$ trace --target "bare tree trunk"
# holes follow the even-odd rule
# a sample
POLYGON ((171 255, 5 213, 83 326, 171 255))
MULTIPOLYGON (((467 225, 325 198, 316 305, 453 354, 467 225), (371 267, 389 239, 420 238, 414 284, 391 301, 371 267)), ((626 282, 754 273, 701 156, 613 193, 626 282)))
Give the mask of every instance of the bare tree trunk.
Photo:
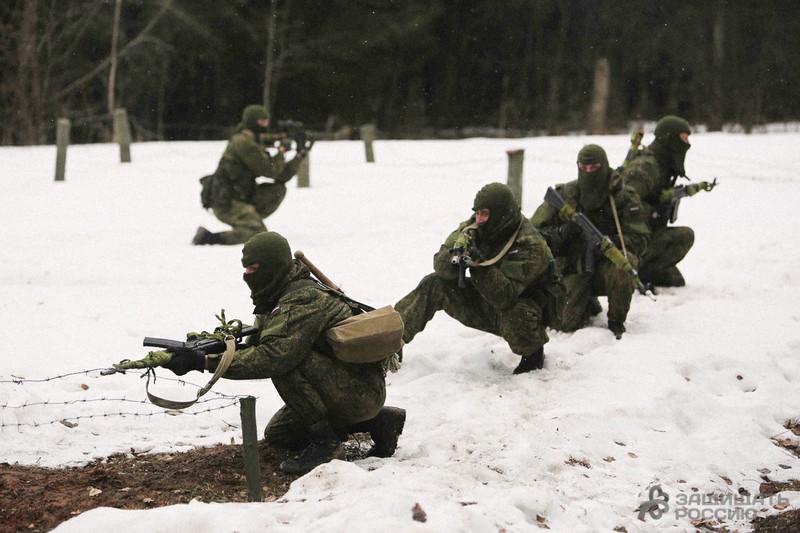
POLYGON ((603 57, 596 60, 595 66, 593 96, 590 108, 589 123, 589 130, 591 134, 602 134, 607 132, 607 112, 610 93, 610 67, 606 58, 603 57))
POLYGON ((267 23, 267 27, 264 80, 263 93, 263 104, 267 110, 271 112, 273 75, 275 68, 274 59, 277 19, 277 0, 271 0, 269 13, 267 23))
POLYGON ((723 94, 720 80, 722 79, 724 55, 725 11, 725 0, 718 0, 716 8, 713 30, 713 63, 711 81, 712 86, 711 95, 709 106, 708 127, 709 131, 721 131, 724 120, 724 115, 723 94))
POLYGON ((18 139, 24 144, 35 144, 39 136, 36 125, 40 123, 36 118, 41 109, 41 93, 39 79, 39 64, 37 52, 38 42, 37 36, 38 16, 38 0, 28 0, 24 5, 19 33, 17 82, 15 89, 15 116, 13 121, 16 125, 18 139))
POLYGON ((562 68, 567 31, 570 21, 570 10, 572 7, 572 2, 558 3, 560 15, 559 30, 555 54, 549 79, 549 90, 547 102, 547 125, 550 135, 555 135, 559 133, 558 119, 560 112, 560 107, 559 103, 563 68, 562 68))
POLYGON ((111 49, 107 99, 108 105, 108 111, 109 115, 113 114, 116 105, 115 100, 115 88, 117 65, 117 54, 122 0, 116 0, 115 4, 113 20, 111 49))

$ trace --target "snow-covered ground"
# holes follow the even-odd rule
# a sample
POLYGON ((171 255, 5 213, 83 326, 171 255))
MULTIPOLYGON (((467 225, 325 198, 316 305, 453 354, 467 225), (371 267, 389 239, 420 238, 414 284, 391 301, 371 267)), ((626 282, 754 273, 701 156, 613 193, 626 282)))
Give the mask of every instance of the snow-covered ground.
MULTIPOLYGON (((711 504, 699 495, 757 495, 762 474, 781 481, 800 477, 800 461, 769 439, 785 432, 783 421, 800 417, 800 175, 800 132, 773 132, 761 134, 697 133, 685 165, 692 180, 718 178, 719 188, 683 201, 679 221, 696 229, 696 244, 682 264, 688 287, 661 291, 656 302, 636 294, 622 341, 614 340, 603 313, 587 328, 572 334, 552 332, 544 370, 516 377, 510 373, 519 360, 500 338, 469 329, 440 313, 405 351, 404 368, 388 377, 388 404, 407 408, 407 425, 394 458, 327 463, 295 482, 283 502, 244 504, 189 504, 144 511, 92 509, 59 526, 58 531, 401 531, 555 531, 692 531, 691 519, 710 518, 744 531, 753 513, 774 514, 776 501, 711 504), (660 519, 636 514, 656 484, 669 498, 669 509, 660 519), (428 514, 425 524, 411 519, 415 503, 428 514)), ((249 323, 252 310, 240 263, 241 247, 194 247, 188 243, 200 223, 217 232, 226 228, 200 207, 198 178, 215 170, 223 141, 133 144, 132 163, 121 164, 116 145, 70 146, 64 182, 54 182, 55 147, 0 147, 0 283, 3 335, 0 380, 0 456, 5 462, 51 466, 75 465, 118 452, 167 452, 241 439, 234 396, 256 395, 259 431, 281 403, 269 381, 221 382, 188 414, 173 417, 145 401, 144 382, 134 374, 101 376, 98 370, 122 359, 144 357, 143 336, 182 338, 186 332, 213 328, 220 309, 249 323)), ((606 147, 613 165, 620 163, 628 147, 628 135, 487 140, 375 142, 375 164, 366 164, 362 142, 318 142, 311 154, 310 189, 291 184, 285 203, 266 221, 353 297, 374 305, 394 304, 431 271, 432 255, 455 225, 469 216, 475 192, 485 183, 507 179, 507 149, 525 149, 523 211, 529 216, 539 204, 548 185, 576 178, 576 152, 589 141, 606 147)), ((151 391, 173 399, 193 399, 197 387, 168 380, 173 374, 163 370, 151 391)), ((800 507, 800 493, 783 493, 791 508, 800 507)), ((195 373, 187 381, 201 386, 209 378, 195 373)))

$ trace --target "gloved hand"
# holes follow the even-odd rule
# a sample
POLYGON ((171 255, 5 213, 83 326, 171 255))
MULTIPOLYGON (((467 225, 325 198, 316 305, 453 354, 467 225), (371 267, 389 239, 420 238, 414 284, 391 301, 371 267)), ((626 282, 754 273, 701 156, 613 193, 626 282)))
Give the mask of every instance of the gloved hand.
POLYGON ((205 363, 206 355, 200 350, 195 348, 178 347, 174 348, 168 348, 167 351, 173 355, 170 360, 161 366, 172 371, 177 375, 183 375, 193 370, 203 372, 205 368, 205 363))
POLYGON ((670 187, 662 190, 659 196, 659 201, 663 204, 671 202, 675 197, 675 188, 670 187))
POLYGON ((455 240, 453 244, 453 251, 461 251, 463 252, 468 250, 472 239, 470 235, 466 232, 461 232, 455 240))
POLYGON ((576 206, 572 203, 570 201, 566 201, 559 211, 559 216, 561 220, 571 220, 576 212, 576 206))
POLYGON ((582 231, 580 225, 573 221, 570 221, 565 223, 559 227, 559 232, 562 237, 565 241, 569 241, 576 238, 581 235, 582 231))

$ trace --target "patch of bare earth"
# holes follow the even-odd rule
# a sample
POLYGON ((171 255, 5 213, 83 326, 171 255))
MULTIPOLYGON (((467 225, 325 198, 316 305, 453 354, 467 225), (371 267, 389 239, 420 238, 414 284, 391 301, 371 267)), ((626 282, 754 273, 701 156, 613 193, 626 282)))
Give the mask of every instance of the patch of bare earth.
MULTIPOLYGON (((800 532, 800 509, 795 509, 765 518, 757 518, 752 521, 755 533, 795 533, 800 532)), ((783 426, 796 437, 779 436, 772 439, 775 444, 788 450, 800 458, 800 439, 795 438, 800 436, 800 420, 787 420, 783 426)), ((783 491, 800 491, 800 480, 795 479, 787 482, 778 482, 770 480, 766 474, 761 478, 765 480, 760 486, 760 493, 764 496, 771 496, 783 491)))
MULTIPOLYGON (((0 463, 0 533, 49 531, 61 523, 83 512, 98 507, 110 507, 122 509, 147 509, 188 502, 194 499, 206 502, 248 502, 248 496, 243 464, 243 449, 241 445, 218 445, 211 447, 197 448, 187 452, 158 454, 119 454, 96 460, 82 467, 60 468, 46 468, 0 463)), ((279 469, 279 463, 297 453, 270 447, 262 441, 259 446, 263 501, 273 501, 282 497, 298 476, 286 474, 279 469)), ((367 436, 366 443, 350 441, 346 446, 348 460, 362 459, 369 440, 367 436)))

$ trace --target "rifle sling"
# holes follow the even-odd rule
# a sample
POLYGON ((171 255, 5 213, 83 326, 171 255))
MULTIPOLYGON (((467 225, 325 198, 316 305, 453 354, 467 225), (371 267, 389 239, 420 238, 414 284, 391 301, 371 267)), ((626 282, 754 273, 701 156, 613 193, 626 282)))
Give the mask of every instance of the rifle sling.
POLYGON ((198 391, 195 399, 187 401, 176 401, 164 399, 152 394, 149 390, 149 385, 150 381, 149 374, 146 386, 146 392, 149 400, 153 404, 166 409, 174 409, 178 410, 187 408, 197 402, 201 396, 207 393, 218 380, 222 377, 229 367, 232 361, 236 346, 236 338, 229 334, 225 339, 226 348, 221 357, 220 362, 210 380, 203 388, 198 391))
POLYGON ((525 220, 523 216, 523 219, 520 223, 517 228, 511 236, 508 242, 504 246, 501 250, 496 256, 489 260, 481 262, 475 265, 476 267, 491 266, 502 258, 510 249, 515 241, 518 234, 525 220))
POLYGON ((617 231, 619 236, 623 254, 627 259, 627 253, 623 234, 621 228, 617 209, 613 195, 609 194, 609 199, 617 231))

